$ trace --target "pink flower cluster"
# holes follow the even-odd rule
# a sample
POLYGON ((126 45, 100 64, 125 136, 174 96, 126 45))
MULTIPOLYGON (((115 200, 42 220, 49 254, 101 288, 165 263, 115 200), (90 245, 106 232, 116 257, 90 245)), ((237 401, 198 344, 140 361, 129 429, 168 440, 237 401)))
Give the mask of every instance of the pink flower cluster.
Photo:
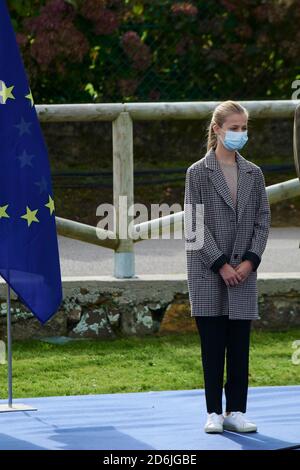
POLYGON ((141 39, 137 33, 133 31, 128 31, 122 36, 121 40, 121 44, 125 53, 131 59, 133 63, 133 67, 137 70, 145 70, 150 66, 152 58, 150 49, 147 45, 143 43, 141 39))
POLYGON ((223 5, 227 10, 232 12, 236 10, 237 9, 237 5, 235 5, 232 1, 226 0, 221 0, 221 2, 223 5))
MULTIPOLYGON (((100 35, 107 35, 111 34, 117 30, 119 26, 119 20, 117 14, 113 11, 106 8, 107 2, 104 0, 85 0, 82 5, 80 9, 80 14, 95 24, 94 25, 94 30, 95 34, 100 35)), ((117 2, 111 2, 114 4, 117 2)))
POLYGON ((198 13, 198 8, 190 3, 191 2, 179 2, 181 3, 176 3, 171 6, 171 10, 174 16, 183 15, 189 16, 192 17, 196 16, 198 13))
POLYGON ((46 70, 50 64, 55 65, 58 72, 63 74, 65 70, 64 63, 66 59, 74 62, 81 61, 89 49, 89 44, 85 37, 75 26, 73 22, 76 13, 73 7, 62 0, 49 0, 43 8, 39 16, 25 20, 25 27, 29 33, 34 34, 34 39, 31 46, 31 54, 40 66, 42 70, 46 70))
POLYGON ((23 33, 17 32, 16 34, 16 38, 18 45, 22 47, 26 46, 26 45, 28 42, 28 37, 23 33))

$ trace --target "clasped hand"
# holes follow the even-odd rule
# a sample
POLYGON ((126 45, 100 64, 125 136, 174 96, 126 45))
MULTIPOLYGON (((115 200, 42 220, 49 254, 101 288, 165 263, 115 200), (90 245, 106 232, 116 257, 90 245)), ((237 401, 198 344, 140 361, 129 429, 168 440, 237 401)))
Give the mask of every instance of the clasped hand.
POLYGON ((235 267, 231 266, 229 263, 225 263, 219 270, 219 272, 227 286, 235 286, 240 283, 244 281, 252 271, 253 266, 250 260, 245 260, 235 267))

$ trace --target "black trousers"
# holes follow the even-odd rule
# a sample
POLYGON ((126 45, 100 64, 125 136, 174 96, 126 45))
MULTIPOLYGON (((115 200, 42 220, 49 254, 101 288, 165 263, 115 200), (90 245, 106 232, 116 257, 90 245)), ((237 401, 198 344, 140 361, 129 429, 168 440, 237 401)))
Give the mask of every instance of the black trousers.
POLYGON ((204 375, 206 404, 208 414, 216 411, 217 415, 222 413, 222 399, 225 359, 226 353, 226 382, 224 388, 226 400, 226 412, 237 411, 246 412, 248 387, 249 359, 250 333, 251 329, 251 320, 230 320, 227 314, 219 316, 194 316, 200 336, 202 362, 204 375))

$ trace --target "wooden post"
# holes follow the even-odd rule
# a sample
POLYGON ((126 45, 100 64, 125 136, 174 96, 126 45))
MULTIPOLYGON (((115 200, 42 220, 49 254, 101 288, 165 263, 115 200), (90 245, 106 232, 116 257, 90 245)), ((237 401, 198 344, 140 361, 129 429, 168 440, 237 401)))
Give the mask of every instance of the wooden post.
POLYGON ((133 217, 128 215, 128 209, 134 204, 134 186, 133 141, 133 125, 131 115, 127 112, 121 112, 113 122, 113 200, 115 212, 115 231, 119 244, 114 253, 114 276, 118 278, 127 278, 134 277, 135 272, 134 253, 134 246, 132 238, 128 231, 129 224, 132 223, 133 217))

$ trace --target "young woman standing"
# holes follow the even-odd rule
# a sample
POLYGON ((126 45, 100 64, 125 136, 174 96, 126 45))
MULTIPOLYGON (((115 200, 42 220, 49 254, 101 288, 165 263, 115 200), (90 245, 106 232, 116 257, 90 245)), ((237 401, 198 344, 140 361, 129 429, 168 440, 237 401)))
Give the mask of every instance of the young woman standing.
POLYGON ((191 314, 195 319, 200 336, 202 361, 204 376, 207 413, 206 432, 221 432, 225 429, 241 432, 257 431, 257 426, 245 417, 247 403, 248 383, 250 334, 252 320, 259 319, 258 308, 257 270, 267 243, 271 221, 271 212, 265 186, 265 179, 260 167, 244 158, 239 152, 248 140, 247 132, 248 114, 247 110, 237 102, 229 100, 223 102, 215 108, 208 130, 207 152, 204 157, 192 164, 187 170, 186 174, 184 207, 185 237, 187 272, 191 314), (224 387, 226 399, 226 414, 222 415, 222 398, 225 356, 226 358, 226 382, 224 387))

